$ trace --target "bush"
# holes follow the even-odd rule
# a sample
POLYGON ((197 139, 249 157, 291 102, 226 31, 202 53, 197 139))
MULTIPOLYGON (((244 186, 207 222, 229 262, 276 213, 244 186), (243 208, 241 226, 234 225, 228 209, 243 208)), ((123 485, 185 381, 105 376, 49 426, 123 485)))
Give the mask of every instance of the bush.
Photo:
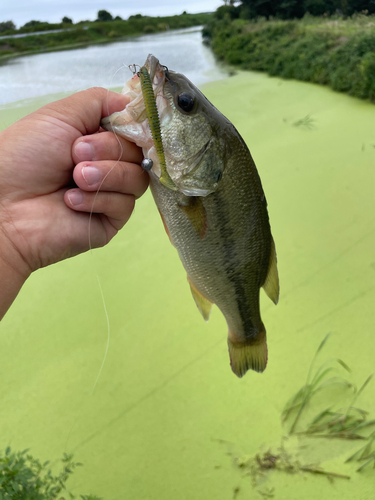
POLYGON ((302 21, 260 20, 249 22, 240 18, 230 21, 226 18, 213 20, 204 28, 204 36, 211 38, 211 45, 218 58, 230 64, 237 65, 249 70, 265 71, 272 75, 329 85, 335 90, 345 92, 356 97, 368 99, 375 103, 375 38, 374 17, 361 16, 346 20, 315 18, 306 15, 302 21))
MULTIPOLYGON (((3 500, 53 500, 57 498, 61 498, 61 494, 69 495, 70 499, 75 497, 66 489, 66 482, 76 467, 83 465, 72 461, 74 456, 65 454, 62 459, 62 470, 59 475, 54 476, 48 467, 49 461, 43 463, 29 455, 27 450, 20 452, 13 452, 9 446, 2 455, 0 452, 0 498, 3 500)), ((82 500, 102 500, 97 497, 91 495, 81 496, 82 500)))

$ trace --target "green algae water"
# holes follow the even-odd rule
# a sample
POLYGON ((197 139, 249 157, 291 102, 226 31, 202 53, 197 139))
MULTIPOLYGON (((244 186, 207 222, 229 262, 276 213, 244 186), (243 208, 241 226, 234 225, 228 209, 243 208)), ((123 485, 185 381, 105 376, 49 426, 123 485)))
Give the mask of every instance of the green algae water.
MULTIPOLYGON (((0 446, 21 450, 27 447, 42 461, 61 457, 62 452, 73 452, 76 460, 85 464, 70 479, 73 493, 90 492, 106 500, 137 499, 188 500, 270 498, 294 500, 314 499, 368 500, 374 497, 375 472, 371 465, 357 473, 358 463, 344 461, 364 444, 359 441, 287 437, 289 426, 281 424, 281 414, 286 402, 305 382, 310 363, 324 336, 332 334, 320 355, 321 361, 340 358, 352 368, 351 378, 359 387, 374 370, 375 334, 375 222, 374 199, 375 171, 375 106, 317 86, 250 73, 242 73, 201 88, 205 94, 236 126, 250 148, 258 168, 267 198, 272 229, 276 244, 281 287, 280 303, 273 307, 262 292, 262 317, 267 327, 269 351, 268 367, 262 375, 250 371, 241 381, 231 373, 228 361, 226 323, 216 307, 208 324, 203 321, 191 297, 184 270, 173 247, 169 243, 150 193, 141 198, 129 223, 107 247, 38 271, 30 278, 0 326, 0 446), (238 464, 269 450, 278 455, 284 446, 293 459, 350 477, 333 479, 300 471, 295 474, 271 470, 256 479, 238 464), (106 349, 107 334, 106 319, 96 278, 98 271, 107 305, 111 328, 109 351, 103 370, 93 394, 92 389, 106 349), (168 273, 160 262, 168 262, 168 273)), ((310 402, 308 418, 348 395, 343 388, 329 387, 310 402)), ((356 404, 375 418, 375 380, 361 394, 356 404)), ((37 107, 37 103, 2 116, 6 122, 37 107)))

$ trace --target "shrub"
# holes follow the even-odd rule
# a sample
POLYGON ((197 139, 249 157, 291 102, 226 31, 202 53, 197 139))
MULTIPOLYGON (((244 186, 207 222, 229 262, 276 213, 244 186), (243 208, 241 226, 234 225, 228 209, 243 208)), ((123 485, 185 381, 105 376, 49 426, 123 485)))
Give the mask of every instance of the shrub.
MULTIPOLYGON (((51 469, 48 468, 49 462, 42 463, 28 454, 28 449, 21 452, 13 452, 9 446, 4 453, 0 453, 0 496, 1 500, 54 500, 62 494, 69 495, 70 499, 75 497, 66 489, 66 482, 76 467, 83 464, 73 462, 73 456, 65 454, 61 460, 62 464, 62 471, 57 475, 53 475, 51 469)), ((91 495, 81 496, 82 500, 102 500, 97 497, 91 495)))

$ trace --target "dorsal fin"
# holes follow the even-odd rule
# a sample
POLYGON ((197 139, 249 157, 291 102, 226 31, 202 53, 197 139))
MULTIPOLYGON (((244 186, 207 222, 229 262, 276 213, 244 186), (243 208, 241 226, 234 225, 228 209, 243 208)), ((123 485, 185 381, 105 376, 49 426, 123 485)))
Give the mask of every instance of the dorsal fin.
POLYGON ((270 259, 268 271, 266 279, 263 285, 262 285, 266 293, 271 300, 277 305, 279 298, 279 282, 277 266, 277 261, 275 245, 273 238, 272 237, 271 246, 270 259))
POLYGON ((210 319, 209 318, 213 304, 213 303, 201 294, 192 282, 189 276, 187 276, 187 279, 189 283, 193 297, 198 308, 203 317, 206 322, 210 319))

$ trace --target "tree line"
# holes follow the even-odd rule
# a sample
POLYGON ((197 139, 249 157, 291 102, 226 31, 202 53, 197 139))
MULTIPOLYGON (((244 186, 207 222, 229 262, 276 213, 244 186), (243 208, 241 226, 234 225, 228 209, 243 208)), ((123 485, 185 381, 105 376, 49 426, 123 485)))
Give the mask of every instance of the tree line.
POLYGON ((240 17, 244 19, 253 19, 259 17, 263 17, 267 18, 274 17, 285 19, 301 18, 308 13, 314 16, 333 15, 341 15, 347 17, 359 12, 369 14, 375 13, 375 0, 242 0, 239 3, 234 0, 225 0, 225 5, 221 7, 217 10, 217 14, 222 15, 228 13, 231 18, 240 17))
MULTIPOLYGON (((30 20, 22 26, 20 28, 21 31, 25 29, 29 30, 32 29, 39 29, 43 31, 49 28, 54 29, 59 26, 55 23, 50 23, 38 20, 30 20)), ((119 21, 124 20, 119 16, 113 17, 111 13, 106 10, 99 10, 97 14, 97 19, 93 22, 119 21)), ((17 29, 16 26, 12 20, 0 22, 0 33, 4 33, 8 31, 14 31, 17 29)), ((64 16, 61 21, 62 24, 72 25, 73 21, 70 17, 64 16)), ((129 19, 135 18, 136 19, 140 19, 144 17, 140 13, 129 17, 129 19)), ((91 21, 86 20, 84 21, 80 21, 80 23, 84 22, 87 23, 91 21)), ((182 14, 186 14, 186 10, 185 12, 182 14)))

